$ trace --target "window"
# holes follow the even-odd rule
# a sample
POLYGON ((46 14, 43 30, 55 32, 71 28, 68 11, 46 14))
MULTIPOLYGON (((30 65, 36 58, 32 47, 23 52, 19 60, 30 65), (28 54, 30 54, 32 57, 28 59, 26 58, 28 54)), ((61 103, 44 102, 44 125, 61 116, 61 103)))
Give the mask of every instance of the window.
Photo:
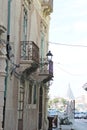
POLYGON ((29 91, 28 89, 29 93, 28 100, 28 104, 36 104, 36 100, 37 96, 36 91, 36 84, 34 84, 30 83, 29 86, 29 91))
POLYGON ((29 86, 29 90, 28 103, 31 104, 32 104, 32 84, 30 82, 29 86))
POLYGON ((24 7, 24 11, 23 22, 23 40, 26 41, 27 39, 27 26, 28 18, 27 11, 24 7))
MULTIPOLYGON (((43 33, 41 33, 41 52, 40 52, 41 60, 43 60, 44 57, 44 34, 43 33)), ((43 61, 42 61, 43 62, 43 61)))
POLYGON ((27 52, 27 43, 26 45, 27 41, 26 43, 27 39, 27 27, 28 19, 27 10, 24 8, 23 23, 23 42, 24 40, 23 45, 23 52, 22 50, 23 54, 23 57, 26 58, 27 52))
POLYGON ((23 130, 23 116, 24 102, 24 87, 19 80, 18 91, 18 130, 23 130))
POLYGON ((22 85, 21 84, 19 89, 18 96, 18 119, 22 119, 23 117, 23 109, 24 97, 24 89, 22 85))
POLYGON ((36 92, 36 83, 33 87, 33 104, 36 104, 36 95, 37 97, 36 92))

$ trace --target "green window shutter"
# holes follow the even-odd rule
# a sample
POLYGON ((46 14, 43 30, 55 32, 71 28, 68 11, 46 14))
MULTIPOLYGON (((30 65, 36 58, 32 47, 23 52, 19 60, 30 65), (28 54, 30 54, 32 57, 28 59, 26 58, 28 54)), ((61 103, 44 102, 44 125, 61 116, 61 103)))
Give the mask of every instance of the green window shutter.
POLYGON ((40 51, 41 60, 43 63, 44 53, 44 34, 42 32, 41 37, 41 53, 40 51))
POLYGON ((27 11, 28 10, 24 9, 24 13, 23 24, 23 40, 26 41, 27 39, 27 11))
POLYGON ((34 84, 33 93, 33 104, 36 104, 36 99, 37 101, 36 97, 37 99, 36 90, 36 84, 34 84))
POLYGON ((23 23, 23 42, 24 40, 23 45, 23 56, 26 60, 26 48, 27 50, 26 46, 27 47, 26 43, 27 39, 27 20, 28 22, 27 17, 28 17, 27 14, 27 10, 25 8, 24 10, 23 23))

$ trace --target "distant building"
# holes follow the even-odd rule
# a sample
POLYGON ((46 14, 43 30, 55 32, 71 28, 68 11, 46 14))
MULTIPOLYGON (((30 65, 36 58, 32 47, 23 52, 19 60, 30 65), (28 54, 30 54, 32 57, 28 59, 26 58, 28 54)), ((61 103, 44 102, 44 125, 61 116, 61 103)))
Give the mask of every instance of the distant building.
POLYGON ((87 111, 87 94, 83 95, 82 95, 76 98, 75 101, 75 109, 79 111, 87 111))
POLYGON ((73 121, 74 119, 75 105, 75 99, 73 93, 71 89, 70 84, 69 84, 66 97, 67 101, 67 107, 66 111, 70 120, 73 121))

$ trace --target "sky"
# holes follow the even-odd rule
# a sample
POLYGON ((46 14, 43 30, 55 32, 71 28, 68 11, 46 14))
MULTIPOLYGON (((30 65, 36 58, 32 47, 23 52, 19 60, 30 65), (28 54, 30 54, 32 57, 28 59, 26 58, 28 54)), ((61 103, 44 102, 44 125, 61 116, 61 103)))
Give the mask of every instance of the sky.
POLYGON ((66 95, 69 85, 71 89, 75 98, 85 94, 87 94, 87 93, 82 87, 87 81, 87 0, 54 0, 53 11, 53 12, 51 15, 50 25, 49 36, 49 48, 51 51, 53 55, 53 59, 54 67, 53 66, 54 72, 54 77, 50 87, 49 94, 51 98, 59 96, 65 97, 65 95, 66 95))

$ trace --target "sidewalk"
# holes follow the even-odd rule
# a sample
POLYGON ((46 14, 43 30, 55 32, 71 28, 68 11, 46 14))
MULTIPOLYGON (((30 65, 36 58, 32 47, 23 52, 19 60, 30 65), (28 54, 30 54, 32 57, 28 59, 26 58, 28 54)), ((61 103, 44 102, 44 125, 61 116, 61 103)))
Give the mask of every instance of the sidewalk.
POLYGON ((77 127, 73 124, 74 125, 62 125, 57 127, 59 128, 54 128, 51 130, 80 130, 75 128, 77 127))
POLYGON ((51 129, 54 130, 83 130, 79 128, 79 125, 78 127, 74 124, 72 125, 61 125, 61 127, 51 129))
POLYGON ((76 130, 75 126, 73 125, 62 125, 58 128, 56 129, 60 130, 76 130))

